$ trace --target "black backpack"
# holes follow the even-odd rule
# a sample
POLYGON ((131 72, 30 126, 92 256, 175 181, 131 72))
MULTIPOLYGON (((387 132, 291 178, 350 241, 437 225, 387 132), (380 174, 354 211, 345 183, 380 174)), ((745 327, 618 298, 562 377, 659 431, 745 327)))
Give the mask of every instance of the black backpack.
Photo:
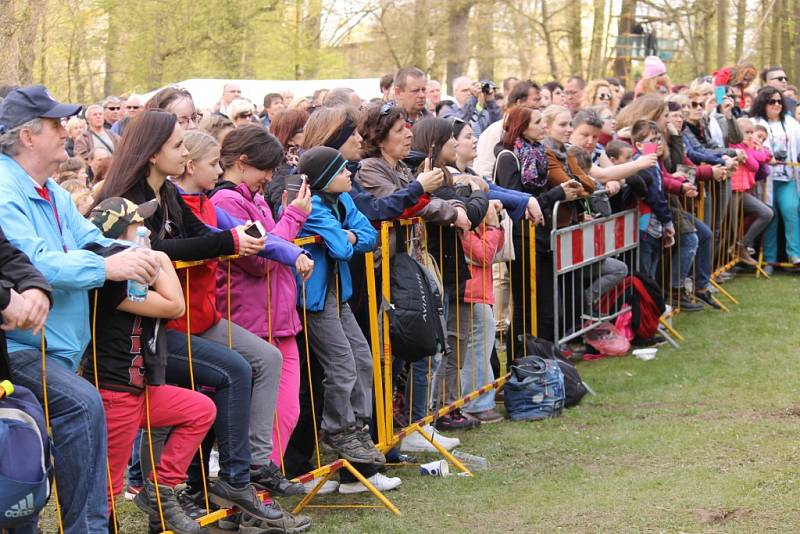
POLYGON ((393 355, 406 361, 413 362, 434 354, 440 350, 445 351, 446 345, 444 322, 444 313, 441 295, 436 284, 431 281, 424 267, 406 253, 396 253, 391 260, 391 277, 390 281, 391 299, 384 299, 389 319, 391 345, 393 355))
POLYGON ((555 360, 558 364, 564 376, 565 401, 564 406, 568 408, 579 404, 589 390, 588 386, 583 382, 576 368, 572 363, 565 359, 556 345, 549 341, 544 339, 529 335, 525 335, 525 353, 521 345, 522 337, 521 335, 517 337, 518 344, 517 353, 521 358, 523 354, 537 356, 547 359, 555 360))

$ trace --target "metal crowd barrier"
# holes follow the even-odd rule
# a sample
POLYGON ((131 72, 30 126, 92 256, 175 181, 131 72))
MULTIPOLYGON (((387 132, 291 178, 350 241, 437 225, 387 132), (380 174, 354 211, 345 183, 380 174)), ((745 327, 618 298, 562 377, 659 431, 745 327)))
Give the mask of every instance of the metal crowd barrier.
MULTIPOLYGON (((627 274, 634 274, 639 268, 639 247, 638 210, 632 209, 601 218, 594 219, 564 228, 551 229, 550 242, 553 260, 553 289, 554 340, 559 344, 579 337, 597 327, 601 322, 615 319, 624 311, 621 303, 613 303, 611 308, 604 313, 587 303, 587 292, 603 275, 603 264, 606 259, 620 257, 627 268, 627 274)), ((556 222, 559 209, 563 206, 559 200, 554 207, 552 219, 556 222)))

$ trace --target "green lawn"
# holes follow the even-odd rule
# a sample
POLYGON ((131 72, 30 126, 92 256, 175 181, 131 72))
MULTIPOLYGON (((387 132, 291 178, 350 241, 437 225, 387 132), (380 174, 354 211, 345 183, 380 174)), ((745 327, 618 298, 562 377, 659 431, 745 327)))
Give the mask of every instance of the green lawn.
MULTIPOLYGON (((800 316, 798 279, 779 275, 769 281, 741 277, 725 286, 742 302, 728 313, 709 311, 678 317, 674 324, 687 339, 680 351, 662 346, 655 361, 644 362, 628 357, 582 363, 578 369, 598 394, 556 419, 538 423, 502 423, 462 434, 463 450, 487 457, 491 468, 471 478, 452 477, 436 479, 420 477, 414 468, 393 469, 390 474, 403 477, 403 486, 387 495, 404 514, 397 518, 383 510, 309 510, 315 521, 314 532, 370 533, 419 532, 573 532, 800 532, 800 402, 797 391, 800 380, 800 330, 794 325, 800 316)), ((142 532, 142 515, 125 505, 126 532, 142 532)), ((320 497, 318 503, 372 503, 371 498, 320 497)))

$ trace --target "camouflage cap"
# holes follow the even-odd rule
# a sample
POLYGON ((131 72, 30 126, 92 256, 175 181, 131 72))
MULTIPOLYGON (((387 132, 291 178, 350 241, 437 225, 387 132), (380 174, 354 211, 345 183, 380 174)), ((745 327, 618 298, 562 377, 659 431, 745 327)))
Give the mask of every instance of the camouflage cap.
POLYGON ((113 239, 119 238, 130 224, 142 222, 155 213, 158 205, 157 200, 153 199, 138 206, 129 200, 121 197, 112 197, 102 201, 91 210, 90 221, 98 227, 106 237, 113 239))

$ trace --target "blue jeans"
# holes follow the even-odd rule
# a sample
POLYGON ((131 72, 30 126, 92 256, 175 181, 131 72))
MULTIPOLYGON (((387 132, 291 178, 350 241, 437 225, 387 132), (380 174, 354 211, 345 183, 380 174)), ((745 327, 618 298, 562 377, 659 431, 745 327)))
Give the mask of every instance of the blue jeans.
MULTIPOLYGON (((798 212, 800 205, 795 181, 784 182, 778 181, 773 181, 773 206, 782 219, 784 227, 786 247, 786 254, 789 258, 800 257, 800 216, 798 212)), ((778 258, 777 242, 778 218, 774 216, 763 235, 764 247, 764 259, 768 262, 776 262, 778 258)))
MULTIPOLYGON (((50 420, 53 435, 55 476, 65 534, 83 534, 106 533, 108 526, 106 493, 107 489, 107 436, 104 411, 100 395, 92 384, 54 359, 47 358, 47 389, 50 420)), ((12 382, 28 388, 42 402, 42 379, 41 352, 37 350, 25 350, 9 354, 12 382)), ((16 534, 35 534, 37 529, 38 516, 34 516, 29 524, 11 530, 16 534)))
MULTIPOLYGON (((472 321, 470 337, 467 346, 467 352, 461 372, 461 381, 462 397, 493 381, 494 377, 489 360, 491 355, 495 329, 492 309, 489 304, 475 303, 472 308, 472 321)), ((495 390, 492 389, 465 405, 463 411, 471 413, 477 413, 487 411, 495 408, 495 390)))
POLYGON ((672 255, 672 288, 683 288, 685 279, 688 275, 698 247, 698 235, 694 232, 688 232, 680 235, 676 246, 673 246, 672 255))
POLYGON ((140 487, 143 486, 143 475, 140 460, 140 450, 144 431, 140 430, 138 433, 134 442, 127 475, 127 482, 129 486, 136 486, 140 487))
POLYGON ((640 270, 654 280, 658 280, 657 273, 661 254, 662 244, 661 239, 654 238, 644 231, 640 231, 640 270))
POLYGON ((704 289, 709 285, 712 267, 712 236, 711 229, 703 222, 694 216, 690 216, 695 226, 695 231, 698 242, 695 258, 695 289, 704 289))
MULTIPOLYGON (((229 349, 225 346, 193 335, 191 337, 193 370, 196 387, 202 386, 213 387, 215 391, 213 398, 217 411, 217 417, 213 427, 218 443, 220 466, 219 478, 233 484, 244 484, 250 481, 249 469, 251 461, 249 437, 250 404, 253 375, 250 364, 239 353, 229 349)), ((190 388, 187 335, 173 330, 167 330, 167 341, 169 356, 166 372, 167 382, 190 388)), ((192 487, 201 487, 199 466, 194 461, 189 473, 189 482, 192 487)), ((209 450, 204 450, 207 463, 209 450)))

